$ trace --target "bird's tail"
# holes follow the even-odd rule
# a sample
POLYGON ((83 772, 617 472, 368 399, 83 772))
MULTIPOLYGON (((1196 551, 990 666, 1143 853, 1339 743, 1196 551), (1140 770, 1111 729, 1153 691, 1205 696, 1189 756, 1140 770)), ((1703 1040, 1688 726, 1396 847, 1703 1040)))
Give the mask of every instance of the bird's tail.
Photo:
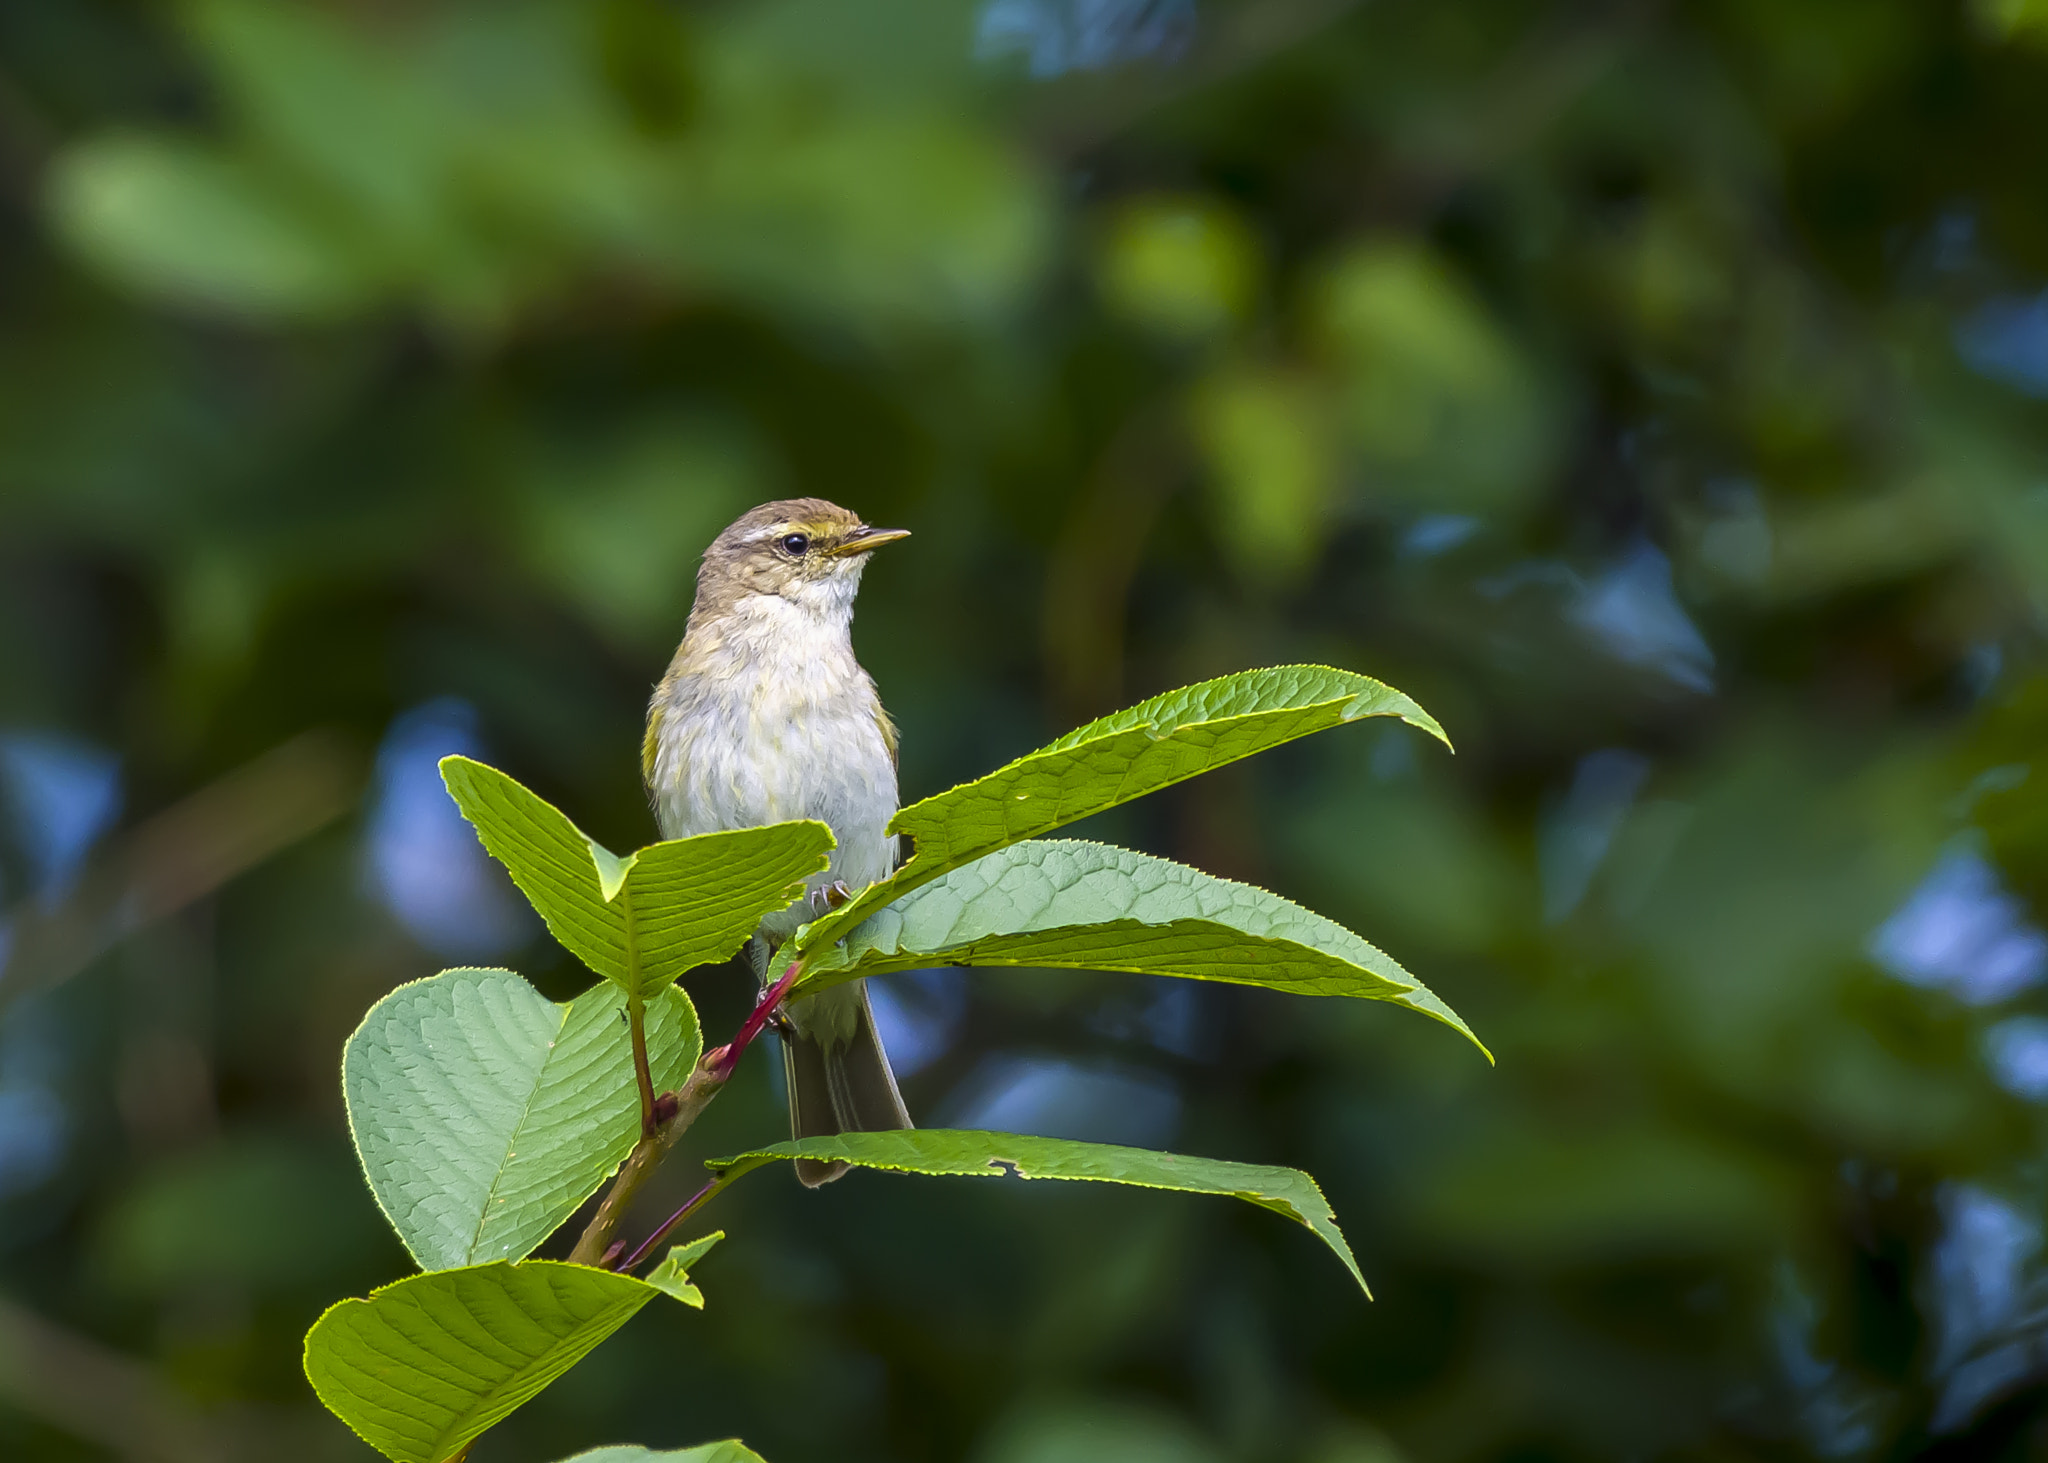
MULTIPOLYGON (((876 1028, 864 981, 856 986, 857 1008, 849 1035, 809 1033, 785 1026, 782 1036, 793 1137, 800 1139, 849 1132, 913 1128, 876 1028)), ((840 1177, 849 1167, 845 1163, 799 1159, 794 1166, 799 1180, 808 1187, 816 1187, 840 1177)))

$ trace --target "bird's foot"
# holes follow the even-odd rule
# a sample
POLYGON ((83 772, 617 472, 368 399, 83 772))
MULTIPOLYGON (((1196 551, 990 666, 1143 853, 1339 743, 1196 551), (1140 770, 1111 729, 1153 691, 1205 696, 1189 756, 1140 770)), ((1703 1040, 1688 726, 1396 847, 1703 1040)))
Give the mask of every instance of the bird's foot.
POLYGON ((853 892, 843 880, 836 880, 831 883, 814 890, 809 894, 809 901, 814 916, 819 916, 843 906, 853 898, 853 892))

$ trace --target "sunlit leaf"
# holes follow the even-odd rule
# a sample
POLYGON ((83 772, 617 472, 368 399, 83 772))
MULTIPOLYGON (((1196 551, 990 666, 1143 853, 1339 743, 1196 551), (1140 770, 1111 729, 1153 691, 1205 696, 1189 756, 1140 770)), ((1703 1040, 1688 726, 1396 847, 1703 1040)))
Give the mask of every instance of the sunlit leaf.
POLYGON ((1461 1018, 1395 961, 1343 926, 1256 887, 1215 877, 1177 863, 1106 845, 1066 840, 1032 840, 1004 848, 913 890, 856 927, 840 945, 821 952, 808 968, 804 988, 814 989, 867 975, 939 965, 1061 967, 1134 972, 1256 985, 1296 994, 1359 997, 1400 1003, 1444 1022, 1477 1042, 1461 1018))
MULTIPOLYGON (((639 1134, 640 1114, 623 994, 616 986, 602 983, 566 1006, 550 1002, 510 971, 457 969, 401 987, 375 1005, 345 1047, 343 1081, 350 1125, 369 1185, 401 1238, 423 1269, 435 1270, 524 1257, 573 1213, 626 1157, 639 1134)), ((679 1087, 699 1059, 701 1040, 696 1015, 686 994, 672 986, 650 1000, 646 1021, 651 1076, 657 1091, 679 1087)))
POLYGON ((1364 1289, 1365 1281, 1319 1187, 1308 1174, 1289 1168, 1246 1164, 1140 1149, 1051 1138, 965 1130, 923 1129, 845 1134, 787 1142, 712 1161, 708 1166, 731 1181, 763 1165, 785 1159, 840 1161, 859 1167, 932 1175, 1100 1181, 1185 1192, 1233 1196, 1285 1215, 1316 1232, 1364 1289))
POLYGON ((500 1262, 415 1276, 331 1307, 306 1334, 304 1369, 322 1403, 394 1463, 441 1463, 544 1389, 655 1297, 670 1292, 633 1276, 553 1261, 500 1262))
POLYGON ((689 1268, 724 1237, 724 1231, 717 1231, 671 1249, 666 1257, 644 1277, 647 1282, 685 1304, 701 1310, 705 1304, 702 1293, 688 1278, 689 1268))
POLYGON ((603 977, 648 992, 664 986, 694 967, 727 959, 752 934, 765 914, 780 910, 802 894, 804 879, 825 867, 832 834, 822 822, 786 822, 659 843, 620 858, 587 837, 564 814, 503 773, 462 756, 443 758, 441 770, 452 797, 561 943, 603 977))
POLYGON ((799 947, 808 950, 839 937, 867 914, 905 893, 983 855, 1310 733, 1368 717, 1393 715, 1447 742, 1440 725, 1407 696, 1371 678, 1326 666, 1286 666, 1247 671, 1167 693, 1084 726, 988 775, 900 810, 891 826, 914 839, 915 855, 894 875, 798 933, 799 947))
POLYGON ((652 1451, 643 1447, 627 1445, 600 1448, 578 1454, 562 1463, 767 1463, 759 1455, 735 1438, 680 1450, 652 1451))

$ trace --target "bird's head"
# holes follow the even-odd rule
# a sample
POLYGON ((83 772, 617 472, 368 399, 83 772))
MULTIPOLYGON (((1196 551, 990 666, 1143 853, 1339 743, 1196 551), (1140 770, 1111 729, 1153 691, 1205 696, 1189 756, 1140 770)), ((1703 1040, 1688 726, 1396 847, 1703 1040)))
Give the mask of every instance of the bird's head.
POLYGON ((820 498, 801 498, 768 503, 751 510, 723 531, 707 549, 698 580, 693 620, 729 612, 750 596, 775 596, 824 616, 850 615, 853 597, 871 550, 909 535, 907 530, 874 528, 853 512, 820 498))

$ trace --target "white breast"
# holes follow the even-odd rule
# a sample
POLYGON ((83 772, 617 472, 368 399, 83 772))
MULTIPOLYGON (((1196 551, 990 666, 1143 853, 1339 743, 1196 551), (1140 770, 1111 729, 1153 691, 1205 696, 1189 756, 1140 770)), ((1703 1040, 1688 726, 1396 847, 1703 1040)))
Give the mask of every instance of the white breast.
MULTIPOLYGON (((656 706, 660 716, 653 781, 657 817, 664 836, 678 837, 795 819, 816 819, 830 825, 838 841, 829 870, 811 879, 813 889, 841 879, 855 889, 884 877, 896 866, 896 839, 884 831, 899 804, 895 770, 879 724, 879 703, 872 682, 855 660, 847 633, 781 597, 762 595, 742 601, 710 642, 698 648, 687 673, 671 675, 656 706)), ((763 925, 784 934, 810 916, 795 906, 763 925)))

